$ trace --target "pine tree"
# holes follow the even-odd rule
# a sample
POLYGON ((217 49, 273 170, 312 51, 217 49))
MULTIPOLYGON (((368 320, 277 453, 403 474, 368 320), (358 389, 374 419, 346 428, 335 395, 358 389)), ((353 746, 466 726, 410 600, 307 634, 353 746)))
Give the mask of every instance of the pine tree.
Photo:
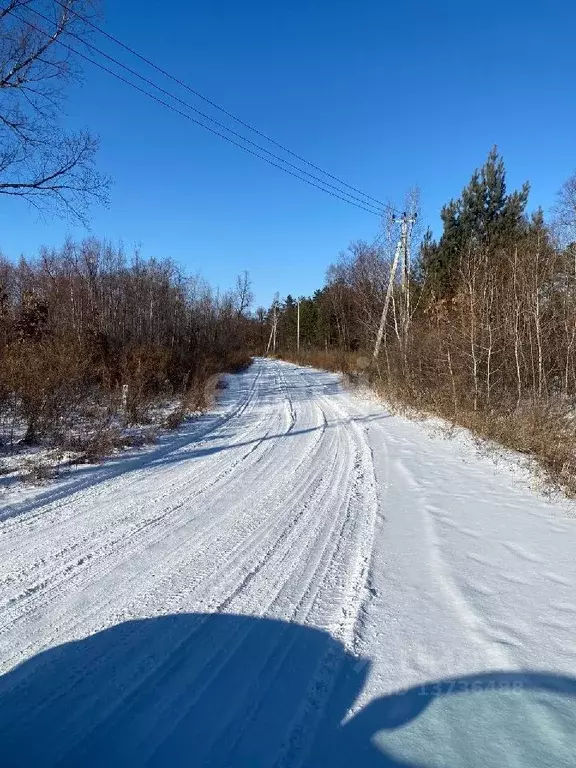
POLYGON ((472 249, 483 248, 492 256, 503 244, 520 235, 526 227, 524 214, 530 187, 526 182, 520 190, 507 195, 506 190, 506 174, 503 160, 494 147, 489 154, 485 164, 474 172, 469 183, 463 190, 460 197, 444 206, 441 212, 443 231, 439 242, 435 243, 430 236, 423 243, 421 254, 422 268, 428 287, 436 298, 453 295, 458 288, 458 275, 460 260, 472 249))

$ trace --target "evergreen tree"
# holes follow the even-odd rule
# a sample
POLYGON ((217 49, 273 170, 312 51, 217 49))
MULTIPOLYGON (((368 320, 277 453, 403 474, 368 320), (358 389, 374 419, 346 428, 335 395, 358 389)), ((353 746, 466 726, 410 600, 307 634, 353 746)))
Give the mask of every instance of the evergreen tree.
POLYGON ((291 294, 288 294, 281 308, 280 317, 278 327, 278 339, 281 347, 285 349, 295 349, 296 345, 297 321, 297 304, 291 294))
POLYGON ((485 164, 474 172, 469 183, 463 190, 459 199, 450 201, 441 211, 443 230, 439 243, 434 243, 430 234, 423 244, 421 252, 422 268, 427 284, 435 297, 452 296, 458 287, 458 270, 461 258, 472 249, 484 248, 492 257, 498 248, 522 233, 526 225, 524 213, 530 187, 526 182, 520 190, 507 195, 506 188, 506 174, 503 160, 494 147, 489 154, 485 164))

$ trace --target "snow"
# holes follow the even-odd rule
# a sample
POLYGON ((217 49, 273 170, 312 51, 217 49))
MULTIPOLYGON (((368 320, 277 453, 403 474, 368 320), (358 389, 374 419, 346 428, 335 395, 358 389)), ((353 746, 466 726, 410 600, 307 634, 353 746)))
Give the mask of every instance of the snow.
MULTIPOLYGON (((121 413, 110 416, 94 401, 91 406, 95 415, 91 418, 78 413, 69 426, 62 425, 66 444, 77 447, 65 449, 53 439, 47 438, 35 445, 27 445, 24 440, 26 425, 13 414, 6 417, 5 423, 0 423, 0 502, 12 486, 21 482, 40 485, 66 474, 75 472, 79 464, 85 463, 85 451, 81 446, 87 447, 90 440, 107 435, 111 453, 121 452, 128 446, 139 446, 153 442, 168 431, 167 422, 182 407, 181 399, 173 398, 152 404, 146 409, 146 424, 129 424, 121 413)), ((189 411, 186 417, 195 419, 200 412, 189 411)))
POLYGON ((4 766, 72 766, 181 765, 258 768, 266 766, 410 766, 420 768, 576 765, 576 520, 567 504, 541 497, 515 472, 461 441, 451 441, 344 389, 336 375, 273 360, 258 359, 246 372, 230 377, 215 409, 148 448, 119 455, 99 467, 81 467, 47 487, 6 490, 0 512, 0 763, 4 766))

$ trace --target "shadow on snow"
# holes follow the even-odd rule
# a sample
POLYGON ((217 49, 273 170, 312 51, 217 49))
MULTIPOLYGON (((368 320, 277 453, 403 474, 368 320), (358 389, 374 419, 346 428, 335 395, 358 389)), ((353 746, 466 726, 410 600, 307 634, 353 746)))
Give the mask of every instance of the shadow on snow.
POLYGON ((224 614, 180 614, 126 622, 83 639, 52 648, 25 662, 0 678, 0 765, 7 766, 184 766, 224 768, 263 768, 269 766, 404 768, 486 766, 570 766, 576 753, 576 680, 547 674, 494 672, 453 680, 438 681, 376 699, 343 722, 366 681, 371 664, 348 653, 341 644, 326 632, 280 621, 224 614))

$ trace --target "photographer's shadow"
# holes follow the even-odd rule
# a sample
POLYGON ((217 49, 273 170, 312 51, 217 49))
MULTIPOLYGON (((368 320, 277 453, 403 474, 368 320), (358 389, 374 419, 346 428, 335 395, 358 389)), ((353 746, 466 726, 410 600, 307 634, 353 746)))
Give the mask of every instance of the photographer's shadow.
POLYGON ((535 673, 512 674, 495 672, 452 681, 440 681, 374 700, 349 719, 345 718, 363 688, 371 665, 349 653, 328 633, 292 623, 225 614, 181 614, 127 622, 82 639, 43 652, 0 677, 0 766, 105 766, 109 768, 146 765, 233 768, 356 766, 360 768, 482 766, 575 766, 576 749, 576 680, 535 673))

